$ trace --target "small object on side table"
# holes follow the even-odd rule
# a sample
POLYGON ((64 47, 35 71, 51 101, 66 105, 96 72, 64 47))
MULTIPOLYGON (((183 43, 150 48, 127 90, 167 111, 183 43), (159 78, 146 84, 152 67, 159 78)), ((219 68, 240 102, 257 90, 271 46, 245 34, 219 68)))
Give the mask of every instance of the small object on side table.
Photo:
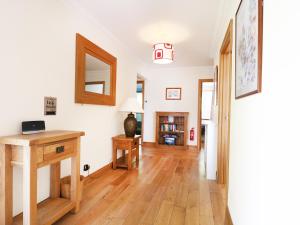
POLYGON ((132 160, 135 155, 136 159, 136 165, 138 168, 139 160, 139 145, 141 136, 129 137, 124 136, 126 135, 119 135, 112 138, 113 144, 113 169, 115 169, 118 167, 124 167, 128 169, 129 170, 131 170, 132 166, 132 160), (118 149, 123 151, 124 162, 126 163, 120 164, 118 163, 117 154, 118 149), (128 151, 128 156, 127 165, 125 159, 126 155, 126 151, 128 151))
POLYGON ((137 121, 135 117, 134 116, 133 112, 138 113, 144 113, 144 112, 141 106, 137 101, 136 97, 131 97, 127 99, 126 100, 122 105, 119 111, 124 112, 129 112, 128 116, 124 121, 124 129, 126 137, 131 137, 133 138, 135 136, 137 128, 137 121))

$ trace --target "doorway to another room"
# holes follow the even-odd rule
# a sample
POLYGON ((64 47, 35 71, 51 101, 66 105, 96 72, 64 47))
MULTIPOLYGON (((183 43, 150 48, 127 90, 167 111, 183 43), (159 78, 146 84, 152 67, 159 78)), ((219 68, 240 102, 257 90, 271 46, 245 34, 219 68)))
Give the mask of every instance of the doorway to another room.
MULTIPOLYGON (((145 84, 143 80, 138 80, 137 83, 137 87, 136 91, 137 95, 137 100, 138 102, 142 107, 144 110, 144 84, 145 84)), ((137 124, 137 128, 136 135, 141 135, 141 144, 143 143, 144 125, 144 114, 142 113, 136 113, 137 124)))
POLYGON ((219 75, 218 84, 218 134, 217 147, 218 151, 217 158, 217 180, 218 184, 225 185, 226 195, 226 203, 227 201, 228 190, 229 164, 229 152, 230 130, 230 119, 231 97, 231 91, 232 69, 232 54, 233 32, 233 21, 231 21, 229 25, 220 50, 219 75))
POLYGON ((197 143, 198 150, 205 149, 207 142, 207 134, 208 128, 211 122, 212 118, 213 97, 214 93, 214 83, 213 79, 200 79, 198 85, 198 92, 199 90, 198 97, 198 138, 197 143))
POLYGON ((197 148, 199 152, 200 150, 201 160, 200 165, 202 169, 204 175, 206 178, 208 171, 207 165, 209 160, 207 151, 208 147, 208 140, 209 136, 213 137, 212 133, 214 132, 212 119, 212 115, 213 99, 215 87, 213 79, 200 79, 198 83, 198 119, 197 142, 197 148))

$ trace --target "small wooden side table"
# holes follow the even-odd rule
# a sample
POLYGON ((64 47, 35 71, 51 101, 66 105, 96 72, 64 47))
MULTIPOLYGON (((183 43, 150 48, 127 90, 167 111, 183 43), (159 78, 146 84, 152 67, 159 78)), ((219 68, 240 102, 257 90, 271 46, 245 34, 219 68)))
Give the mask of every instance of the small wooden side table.
POLYGON ((112 138, 113 144, 113 169, 115 169, 118 167, 125 167, 129 170, 131 170, 132 166, 132 161, 133 157, 136 157, 136 164, 138 167, 139 161, 139 144, 141 136, 136 136, 133 138, 129 138, 124 135, 119 135, 112 138), (117 154, 118 150, 122 150, 123 156, 125 159, 126 149, 128 152, 128 158, 127 165, 125 161, 125 163, 118 163, 117 156, 117 154))
POLYGON ((10 225, 14 222, 18 224, 22 224, 22 218, 18 217, 15 222, 12 215, 13 207, 13 198, 12 194, 13 176, 13 165, 23 167, 23 225, 48 225, 53 223, 70 211, 76 213, 80 208, 79 190, 80 180, 80 137, 84 136, 84 132, 70 131, 48 131, 43 133, 28 135, 20 135, 0 137, 0 225, 10 225), (49 165, 50 165, 50 198, 37 207, 37 169, 49 165), (60 198, 60 162, 67 158, 71 158, 71 199, 60 198))

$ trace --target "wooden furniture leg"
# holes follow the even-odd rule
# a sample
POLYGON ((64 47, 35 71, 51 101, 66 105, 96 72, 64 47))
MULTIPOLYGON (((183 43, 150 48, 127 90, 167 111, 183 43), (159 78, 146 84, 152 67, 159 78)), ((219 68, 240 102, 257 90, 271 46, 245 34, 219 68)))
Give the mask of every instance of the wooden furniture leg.
POLYGON ((0 145, 0 225, 11 225, 13 221, 12 214, 12 200, 13 202, 12 193, 12 188, 13 178, 12 167, 11 163, 12 157, 11 145, 0 145))
POLYGON ((130 146, 128 150, 128 170, 131 170, 132 168, 132 147, 130 146))
POLYGON ((53 198, 59 198, 60 196, 60 185, 61 167, 61 162, 56 162, 58 163, 52 164, 50 166, 50 197, 53 198))
POLYGON ((116 169, 117 167, 117 150, 116 145, 114 140, 113 142, 113 149, 112 147, 113 155, 113 169, 116 169))
POLYGON ((140 165, 139 164, 139 154, 140 146, 139 143, 136 149, 136 166, 140 165))
POLYGON ((53 224, 59 219, 71 210, 78 211, 79 209, 81 189, 80 176, 80 137, 84 135, 84 132, 72 131, 47 131, 42 134, 22 135, 16 135, 0 137, 0 225, 10 225, 14 224, 33 225, 48 225, 53 224), (21 216, 17 216, 16 218, 12 219, 13 205, 12 189, 13 179, 13 173, 12 169, 13 165, 17 165, 22 166, 23 172, 23 224, 21 216), (50 199, 41 204, 41 208, 38 215, 37 196, 37 168, 43 167, 48 165, 51 165, 51 176, 50 199), (60 164, 59 162, 68 158, 72 158, 71 185, 71 200, 60 198, 60 164))
POLYGON ((76 154, 75 156, 71 158, 71 202, 72 200, 75 204, 75 206, 73 210, 72 211, 73 213, 77 213, 79 211, 80 207, 80 198, 79 200, 80 191, 79 186, 80 188, 80 138, 77 138, 76 145, 76 154))
POLYGON ((23 147, 23 225, 36 225, 37 223, 37 161, 37 156, 36 147, 32 146, 30 147, 23 147))

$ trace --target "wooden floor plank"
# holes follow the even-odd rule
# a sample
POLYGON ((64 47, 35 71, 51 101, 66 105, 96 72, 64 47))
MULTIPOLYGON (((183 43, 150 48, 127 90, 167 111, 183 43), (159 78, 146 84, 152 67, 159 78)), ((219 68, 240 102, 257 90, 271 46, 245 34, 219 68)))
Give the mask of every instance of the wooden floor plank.
POLYGON ((186 212, 185 208, 180 207, 176 206, 175 206, 172 213, 169 225, 183 225, 185 224, 185 220, 186 212))
POLYGON ((185 225, 200 225, 200 220, 199 207, 193 207, 191 208, 187 208, 186 210, 185 225))
POLYGON ((68 214, 58 221, 55 225, 224 225, 225 209, 225 194, 224 187, 217 184, 213 181, 209 181, 205 179, 200 153, 192 150, 176 150, 152 148, 143 148, 140 160, 139 168, 134 168, 130 171, 122 169, 114 170, 106 170, 98 176, 93 176, 84 187, 83 198, 81 204, 81 210, 76 214, 68 214))
POLYGON ((164 225, 169 224, 170 219, 172 214, 174 205, 172 204, 174 203, 170 202, 164 200, 162 203, 156 219, 154 225, 164 225))

